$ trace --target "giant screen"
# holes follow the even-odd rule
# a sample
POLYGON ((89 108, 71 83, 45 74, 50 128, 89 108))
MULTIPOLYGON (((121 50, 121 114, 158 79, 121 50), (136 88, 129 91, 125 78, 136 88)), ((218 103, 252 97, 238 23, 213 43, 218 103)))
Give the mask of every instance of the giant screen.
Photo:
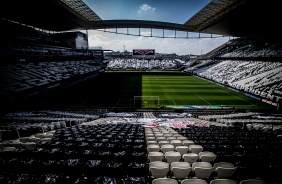
POLYGON ((133 53, 132 51, 133 55, 155 55, 155 50, 153 49, 133 49, 133 53))

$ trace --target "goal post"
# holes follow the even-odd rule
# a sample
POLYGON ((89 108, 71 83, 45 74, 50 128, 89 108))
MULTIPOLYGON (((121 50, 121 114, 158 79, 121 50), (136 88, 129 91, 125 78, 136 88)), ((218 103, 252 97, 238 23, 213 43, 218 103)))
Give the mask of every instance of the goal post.
POLYGON ((146 105, 144 106, 149 105, 149 106, 152 105, 159 106, 160 102, 160 100, 159 96, 134 96, 134 107, 137 107, 135 106, 139 104, 142 105, 146 105))

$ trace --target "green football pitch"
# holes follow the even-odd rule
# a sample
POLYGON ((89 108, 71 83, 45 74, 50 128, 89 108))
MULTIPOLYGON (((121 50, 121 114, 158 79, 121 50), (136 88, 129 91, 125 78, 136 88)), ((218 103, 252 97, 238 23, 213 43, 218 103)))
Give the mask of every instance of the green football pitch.
POLYGON ((150 72, 106 72, 103 75, 96 77, 91 81, 70 90, 69 89, 62 93, 62 96, 55 99, 58 101, 65 99, 64 104, 73 103, 86 106, 124 107, 151 108, 156 108, 160 107, 169 108, 177 108, 185 106, 218 106, 220 107, 225 106, 238 108, 255 109, 275 109, 275 107, 245 95, 196 77, 194 76, 189 76, 182 73, 150 72))
POLYGON ((142 96, 159 96, 160 104, 168 107, 187 106, 225 106, 245 108, 251 109, 254 108, 273 108, 255 99, 251 98, 239 93, 220 86, 193 76, 179 76, 151 75, 142 76, 142 96))

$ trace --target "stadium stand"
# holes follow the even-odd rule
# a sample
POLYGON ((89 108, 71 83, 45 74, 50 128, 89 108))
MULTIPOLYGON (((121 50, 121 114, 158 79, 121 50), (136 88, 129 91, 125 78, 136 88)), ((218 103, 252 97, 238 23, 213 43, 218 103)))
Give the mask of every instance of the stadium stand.
POLYGON ((280 58, 281 58, 279 42, 278 39, 276 41, 257 39, 250 37, 244 38, 234 39, 227 45, 209 56, 214 59, 205 60, 201 60, 184 70, 186 72, 195 74, 201 77, 240 91, 248 93, 258 98, 277 106, 281 106, 281 63, 280 58))

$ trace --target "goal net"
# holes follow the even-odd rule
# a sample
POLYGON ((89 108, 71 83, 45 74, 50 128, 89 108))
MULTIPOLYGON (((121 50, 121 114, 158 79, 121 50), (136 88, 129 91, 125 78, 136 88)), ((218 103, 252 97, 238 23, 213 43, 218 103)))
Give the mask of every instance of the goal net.
POLYGON ((160 101, 159 96, 134 96, 134 107, 142 106, 147 107, 159 106, 160 101))

